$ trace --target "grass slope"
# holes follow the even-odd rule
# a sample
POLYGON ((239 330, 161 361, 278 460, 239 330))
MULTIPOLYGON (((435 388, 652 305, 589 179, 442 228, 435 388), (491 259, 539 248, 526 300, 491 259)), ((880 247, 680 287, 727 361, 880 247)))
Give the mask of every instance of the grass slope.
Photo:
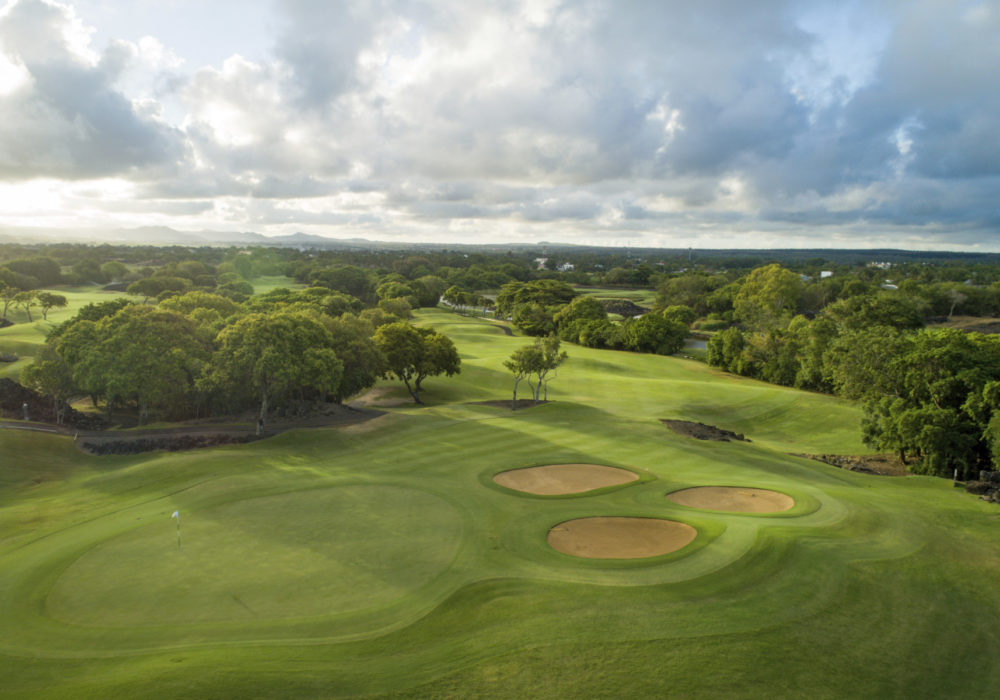
POLYGON ((58 287, 47 290, 67 298, 67 306, 62 308, 54 308, 48 311, 47 318, 43 320, 40 308, 32 308, 30 323, 24 310, 12 307, 8 309, 7 317, 16 325, 0 329, 0 353, 7 353, 17 355, 19 360, 13 363, 0 363, 0 378, 4 377, 17 380, 20 372, 31 360, 44 344, 49 331, 55 326, 75 316, 80 308, 90 303, 101 303, 124 295, 120 292, 107 292, 95 286, 81 286, 79 287, 58 287))
POLYGON ((490 322, 426 310, 418 319, 451 335, 464 358, 460 377, 427 380, 427 407, 401 406, 365 425, 291 432, 259 443, 183 453, 97 458, 78 453, 67 438, 0 430, 0 695, 25 698, 466 697, 986 697, 1000 682, 1000 614, 997 510, 951 487, 950 482, 921 477, 886 479, 838 470, 787 452, 859 452, 857 408, 835 399, 721 375, 693 361, 575 348, 550 389, 552 403, 516 412, 471 402, 509 397, 511 381, 499 362, 529 339, 506 336, 490 322), (682 551, 640 562, 584 560, 554 552, 544 541, 548 528, 564 520, 595 515, 661 516, 697 527, 699 537, 682 551), (514 493, 491 482, 494 473, 514 467, 573 462, 601 463, 634 470, 640 481, 578 497, 541 497, 514 493), (731 514, 685 508, 663 498, 670 490, 697 485, 755 486, 783 491, 797 500, 793 510, 773 515, 731 514), (675 435, 657 421, 668 417, 700 420, 747 433, 753 443, 704 443, 675 435), (177 547, 173 510, 181 512, 182 548, 177 547))

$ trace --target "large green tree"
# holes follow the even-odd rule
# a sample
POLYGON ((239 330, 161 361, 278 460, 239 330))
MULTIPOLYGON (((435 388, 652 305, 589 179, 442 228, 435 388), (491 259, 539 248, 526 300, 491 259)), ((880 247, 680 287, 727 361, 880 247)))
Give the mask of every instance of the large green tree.
POLYGON ((49 292, 43 291, 37 294, 37 300, 42 312, 43 320, 47 320, 47 314, 50 309, 55 308, 63 308, 67 306, 68 300, 65 296, 49 292))
POLYGON ((347 398, 373 386, 385 368, 385 361, 373 338, 375 328, 370 322, 348 313, 334 319, 327 318, 323 321, 331 335, 333 349, 343 364, 343 373, 339 386, 332 392, 338 404, 347 398))
POLYGON ((405 322, 396 322, 380 326, 376 331, 374 337, 375 343, 385 359, 385 374, 403 381, 409 393, 416 403, 423 403, 420 397, 422 382, 426 377, 442 375, 451 376, 460 372, 461 361, 453 342, 446 336, 431 329, 416 328, 405 322))
POLYGON ((734 315, 749 329, 770 329, 785 324, 796 311, 803 288, 803 282, 798 274, 776 264, 772 264, 754 269, 741 284, 733 300, 734 315))
POLYGON ((258 400, 258 428, 261 432, 266 424, 269 408, 274 400, 295 393, 310 393, 323 396, 336 392, 341 380, 343 365, 333 349, 333 340, 328 330, 316 319, 303 313, 280 312, 272 314, 249 314, 221 331, 217 339, 217 348, 206 381, 212 388, 238 390, 242 388, 252 392, 258 400))

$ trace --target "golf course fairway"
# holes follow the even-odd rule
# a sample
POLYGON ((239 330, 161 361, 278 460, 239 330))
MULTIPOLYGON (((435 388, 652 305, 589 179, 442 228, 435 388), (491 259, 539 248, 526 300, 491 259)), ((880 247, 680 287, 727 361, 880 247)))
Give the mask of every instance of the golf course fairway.
POLYGON ((532 339, 506 335, 493 322, 425 309, 415 319, 452 337, 463 359, 460 376, 426 380, 425 406, 399 402, 406 389, 386 380, 379 387, 385 414, 363 423, 291 431, 258 442, 184 452, 97 457, 79 451, 68 436, 0 429, 0 698, 271 698, 404 697, 563 698, 990 697, 1000 685, 1000 511, 942 480, 915 476, 892 478, 844 471, 794 454, 863 454, 857 406, 835 398, 726 375, 693 360, 564 346, 570 357, 548 388, 548 403, 516 411, 481 402, 511 398, 512 379, 501 362, 532 339), (557 551, 547 539, 554 526, 588 519, 668 521, 694 535, 671 552, 634 558, 590 558, 557 551), (548 465, 603 465, 636 476, 578 493, 536 494, 498 485, 497 474, 548 465), (782 507, 757 512, 672 502, 666 495, 707 486, 784 495, 782 507), (745 434, 752 442, 704 442, 673 433, 659 419, 696 421, 745 434))

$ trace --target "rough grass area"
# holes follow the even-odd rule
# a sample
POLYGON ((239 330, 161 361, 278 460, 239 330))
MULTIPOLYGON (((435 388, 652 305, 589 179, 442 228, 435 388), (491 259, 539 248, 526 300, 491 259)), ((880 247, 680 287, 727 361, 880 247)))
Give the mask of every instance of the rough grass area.
POLYGON ((525 338, 507 337, 493 323, 426 310, 417 319, 452 336, 464 358, 461 376, 426 381, 426 407, 403 404, 361 425, 294 431, 254 443, 186 452, 96 458, 77 451, 70 438, 0 429, 0 695, 5 698, 664 697, 990 697, 1000 683, 999 532, 1000 511, 942 480, 914 476, 892 479, 852 472, 787 453, 862 455, 856 406, 836 399, 727 376, 689 360, 567 347, 570 358, 549 387, 550 403, 516 413, 474 403, 510 397, 511 379, 500 364, 525 338), (588 517, 669 519, 687 523, 699 533, 692 543, 670 554, 635 560, 584 559, 554 551, 546 535, 557 524, 588 517), (643 478, 591 493, 554 497, 517 493, 494 484, 491 477, 509 468, 578 463, 625 467, 643 478), (665 494, 710 484, 787 493, 796 505, 779 513, 731 513, 671 504, 665 494), (753 443, 695 441, 663 429, 663 417, 702 422, 753 436, 753 443), (177 548, 175 510, 180 511, 182 546, 177 548))

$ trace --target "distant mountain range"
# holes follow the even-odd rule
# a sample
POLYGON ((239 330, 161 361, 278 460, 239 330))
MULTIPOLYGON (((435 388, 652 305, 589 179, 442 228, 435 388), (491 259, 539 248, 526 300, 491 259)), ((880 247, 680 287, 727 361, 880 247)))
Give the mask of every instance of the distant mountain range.
POLYGON ((369 247, 380 244, 362 239, 338 239, 301 233, 279 236, 266 236, 252 232, 236 232, 207 230, 187 232, 160 226, 150 226, 130 229, 51 229, 26 227, 16 228, 7 228, 0 230, 0 241, 23 243, 44 243, 63 242, 179 246, 267 246, 346 247, 350 248, 369 247))
POLYGON ((41 244, 55 244, 59 243, 203 247, 239 247, 262 246, 364 251, 380 250, 433 251, 445 250, 490 253, 513 251, 552 256, 557 255, 617 253, 634 260, 654 261, 659 257, 668 256, 695 261, 724 258, 737 258, 767 262, 804 262, 813 259, 850 264, 874 261, 890 262, 960 260, 995 264, 1000 261, 1000 254, 945 251, 918 251, 894 249, 736 249, 609 247, 557 242, 472 244, 425 242, 377 241, 361 238, 335 238, 298 232, 290 235, 267 236, 253 232, 238 232, 206 230, 187 232, 161 226, 149 226, 129 229, 51 229, 27 227, 9 227, 0 229, 0 243, 41 244))

